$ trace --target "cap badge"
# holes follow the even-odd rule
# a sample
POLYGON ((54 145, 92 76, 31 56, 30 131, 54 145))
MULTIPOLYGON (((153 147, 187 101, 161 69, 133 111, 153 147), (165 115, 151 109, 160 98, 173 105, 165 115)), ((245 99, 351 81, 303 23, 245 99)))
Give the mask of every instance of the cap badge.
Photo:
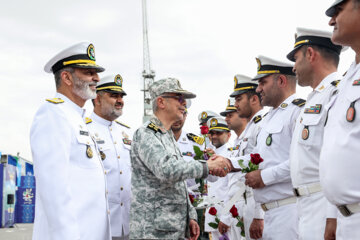
POLYGON ((123 80, 120 74, 117 74, 114 79, 115 84, 120 86, 121 88, 122 86, 123 80))
POLYGON ((206 112, 202 112, 201 117, 201 119, 206 119, 208 115, 207 114, 206 112))
POLYGON ((234 87, 235 89, 238 84, 238 81, 235 75, 234 80, 234 87))
POLYGON ((95 61, 95 50, 93 44, 90 44, 87 49, 87 52, 88 56, 90 59, 95 61))
POLYGON ((256 58, 256 59, 258 65, 258 69, 256 70, 260 71, 261 65, 261 60, 258 58, 256 58))
POLYGON ((230 106, 230 99, 228 99, 228 106, 230 106))
POLYGON ((210 122, 210 126, 213 127, 217 126, 218 122, 217 119, 212 119, 210 122))

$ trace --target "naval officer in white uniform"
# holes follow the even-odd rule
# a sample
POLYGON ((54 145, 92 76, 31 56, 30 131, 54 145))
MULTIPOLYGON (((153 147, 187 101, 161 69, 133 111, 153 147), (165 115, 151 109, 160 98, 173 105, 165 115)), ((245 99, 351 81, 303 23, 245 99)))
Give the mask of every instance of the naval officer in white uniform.
POLYGON ((86 122, 91 133, 96 140, 102 157, 104 167, 107 172, 108 196, 110 211, 112 240, 125 240, 129 239, 129 221, 131 197, 131 170, 130 153, 132 134, 130 127, 122 123, 116 119, 122 115, 124 103, 124 96, 127 95, 123 88, 123 80, 120 74, 114 74, 102 78, 98 84, 97 89, 97 97, 93 100, 94 110, 90 117, 86 122))
POLYGON ((337 71, 337 67, 339 62, 339 57, 342 47, 331 42, 331 33, 328 32, 310 29, 298 28, 294 48, 287 56, 289 60, 295 62, 293 70, 296 73, 299 86, 309 86, 314 89, 309 95, 306 103, 296 122, 295 129, 293 135, 290 153, 290 167, 292 184, 294 188, 294 192, 297 197, 297 203, 299 214, 299 237, 303 240, 323 239, 325 234, 325 239, 331 239, 336 235, 336 223, 337 211, 334 205, 330 205, 324 196, 320 186, 319 169, 319 161, 323 140, 323 135, 327 114, 325 107, 331 99, 336 96, 337 88, 336 86, 342 77, 337 71), (325 233, 325 226, 327 222, 327 229, 327 233, 325 233), (335 226, 331 229, 331 225, 335 226))
POLYGON ((110 240, 110 231, 109 212, 107 201, 106 172, 103 167, 101 157, 84 121, 84 111, 83 107, 86 100, 96 98, 96 86, 99 81, 98 73, 105 70, 96 64, 94 46, 86 42, 82 42, 64 50, 51 59, 45 66, 45 71, 55 75, 56 91, 55 97, 44 102, 35 115, 31 129, 30 139, 37 187, 35 217, 33 236, 33 240, 63 240, 67 239, 78 240, 110 240))

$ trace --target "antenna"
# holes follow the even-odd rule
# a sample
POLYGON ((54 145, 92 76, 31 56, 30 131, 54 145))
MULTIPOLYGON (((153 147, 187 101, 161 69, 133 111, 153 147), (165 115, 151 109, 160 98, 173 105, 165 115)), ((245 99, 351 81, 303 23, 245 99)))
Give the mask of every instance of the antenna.
POLYGON ((151 99, 149 92, 149 86, 154 82, 155 74, 155 73, 152 69, 151 71, 150 56, 148 38, 147 14, 146 1, 146 0, 142 0, 143 25, 143 70, 142 74, 143 78, 143 82, 144 102, 144 109, 143 122, 145 122, 151 118, 149 117, 153 114, 152 110, 152 106, 151 99))

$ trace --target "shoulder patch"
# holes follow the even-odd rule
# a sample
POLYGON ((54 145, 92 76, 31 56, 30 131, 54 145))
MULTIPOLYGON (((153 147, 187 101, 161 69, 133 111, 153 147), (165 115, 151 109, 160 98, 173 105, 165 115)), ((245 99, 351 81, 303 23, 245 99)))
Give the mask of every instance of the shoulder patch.
POLYGON ((202 145, 203 144, 205 140, 204 138, 191 133, 187 133, 189 134, 186 134, 188 139, 200 145, 202 145))
POLYGON ((92 122, 92 119, 87 117, 85 119, 85 123, 88 124, 92 122))
POLYGON ((334 80, 336 81, 332 81, 331 84, 336 87, 337 87, 341 80, 334 80))
POLYGON ((117 120, 115 120, 116 124, 117 122, 118 124, 130 129, 130 126, 127 125, 117 120))
POLYGON ((261 115, 256 116, 253 120, 253 121, 255 124, 261 121, 262 119, 261 115))
POLYGON ((46 101, 56 104, 62 103, 65 101, 60 98, 52 98, 50 99, 46 99, 46 101))
POLYGON ((155 124, 152 122, 150 122, 147 127, 148 128, 152 130, 156 133, 157 132, 161 132, 160 128, 155 124))
POLYGON ((305 105, 306 101, 306 100, 298 98, 299 99, 294 99, 292 102, 293 104, 299 107, 301 107, 305 105))

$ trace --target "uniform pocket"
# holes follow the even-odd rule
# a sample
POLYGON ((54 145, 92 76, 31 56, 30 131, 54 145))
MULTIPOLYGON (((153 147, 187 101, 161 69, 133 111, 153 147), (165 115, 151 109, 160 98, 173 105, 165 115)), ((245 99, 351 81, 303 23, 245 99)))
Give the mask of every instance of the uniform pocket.
POLYGON ((99 167, 99 157, 94 143, 90 136, 79 135, 77 136, 76 136, 78 144, 79 152, 78 150, 77 162, 79 167, 84 168, 90 169, 99 167))
POLYGON ((312 145, 317 146, 321 143, 323 132, 325 117, 324 115, 316 114, 304 114, 302 121, 302 126, 301 133, 299 137, 299 143, 306 145, 312 145))
POLYGON ((186 198, 182 201, 176 200, 167 200, 169 199, 155 203, 155 210, 154 208, 155 214, 154 225, 155 229, 159 231, 172 232, 181 232, 185 230, 186 219, 187 205, 186 198))

